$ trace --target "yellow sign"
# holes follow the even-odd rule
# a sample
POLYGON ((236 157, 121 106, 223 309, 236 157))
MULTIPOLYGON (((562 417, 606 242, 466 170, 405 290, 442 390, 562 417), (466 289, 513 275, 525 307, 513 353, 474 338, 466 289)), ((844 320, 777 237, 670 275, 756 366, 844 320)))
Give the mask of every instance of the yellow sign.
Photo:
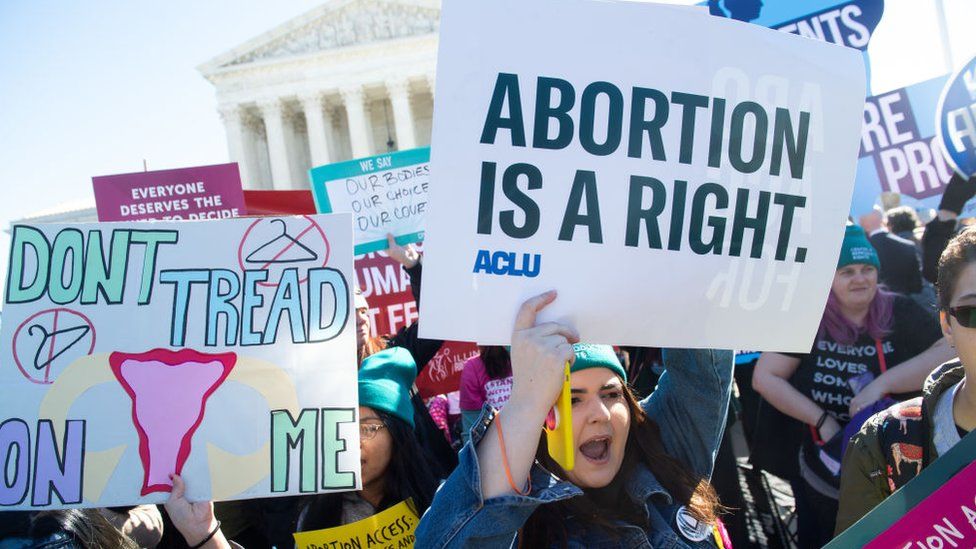
POLYGON ((337 527, 294 534, 298 549, 405 549, 414 547, 414 531, 419 521, 417 514, 413 509, 413 500, 409 499, 368 518, 349 524, 337 527))

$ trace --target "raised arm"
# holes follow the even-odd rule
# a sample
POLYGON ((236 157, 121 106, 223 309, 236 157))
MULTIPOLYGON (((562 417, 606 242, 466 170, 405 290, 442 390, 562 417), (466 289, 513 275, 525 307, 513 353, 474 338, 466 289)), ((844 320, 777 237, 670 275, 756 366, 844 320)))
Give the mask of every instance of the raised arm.
POLYGON ((533 479, 537 483, 530 485, 529 471, 533 468, 544 421, 561 390, 565 362, 575 360, 572 343, 579 340, 574 329, 555 323, 534 324, 537 313, 555 299, 555 292, 548 292, 524 302, 517 316, 512 341, 513 388, 510 399, 501 413, 494 415, 487 409, 474 429, 472 442, 462 449, 458 467, 439 490, 416 532, 416 546, 421 547, 511 547, 517 532, 544 498, 549 501, 579 494, 578 490, 567 488, 556 494, 544 494, 547 477, 541 468, 535 467, 533 479))
POLYGON ((695 474, 705 478, 710 477, 715 457, 724 430, 730 393, 733 364, 733 352, 724 350, 666 349, 663 354, 666 369, 654 391, 641 404, 647 414, 659 424, 664 444, 669 454, 687 464, 695 474))
MULTIPOLYGON (((409 325, 403 327, 389 339, 388 346, 398 346, 407 349, 413 356, 418 368, 418 375, 443 346, 443 340, 425 339, 419 337, 419 325, 417 321, 409 325)), ((392 234, 387 235, 388 245, 387 254, 401 265, 407 273, 410 281, 411 291, 419 310, 420 301, 422 272, 422 259, 413 246, 401 246, 395 242, 392 234)))

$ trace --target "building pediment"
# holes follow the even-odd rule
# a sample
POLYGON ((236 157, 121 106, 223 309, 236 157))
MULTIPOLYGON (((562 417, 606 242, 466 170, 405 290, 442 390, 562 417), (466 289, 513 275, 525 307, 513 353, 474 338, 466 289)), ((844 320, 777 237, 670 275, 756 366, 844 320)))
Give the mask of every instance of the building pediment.
POLYGON ((427 0, 330 0, 323 5, 284 24, 202 65, 199 69, 205 74, 220 69, 267 61, 282 60, 343 48, 418 36, 437 34, 440 13, 439 2, 427 0))

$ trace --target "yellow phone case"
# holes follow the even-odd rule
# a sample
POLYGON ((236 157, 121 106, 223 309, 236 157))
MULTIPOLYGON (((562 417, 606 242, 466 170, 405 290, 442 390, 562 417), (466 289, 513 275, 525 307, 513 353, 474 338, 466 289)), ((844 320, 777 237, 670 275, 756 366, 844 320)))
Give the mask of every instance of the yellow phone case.
POLYGON ((573 443, 571 397, 570 380, 570 365, 568 361, 565 365, 563 387, 559 397, 550 414, 555 416, 553 422, 551 417, 547 419, 545 430, 549 454, 564 470, 568 471, 574 468, 575 449, 573 443))

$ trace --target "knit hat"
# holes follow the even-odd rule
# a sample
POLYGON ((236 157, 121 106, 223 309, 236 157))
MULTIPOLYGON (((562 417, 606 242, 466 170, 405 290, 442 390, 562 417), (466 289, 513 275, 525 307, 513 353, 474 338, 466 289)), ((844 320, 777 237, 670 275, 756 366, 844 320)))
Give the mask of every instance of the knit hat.
POLYGON ((880 262, 877 253, 871 244, 864 231, 861 227, 852 224, 847 226, 840 252, 840 256, 837 267, 839 269, 848 265, 855 264, 864 264, 873 265, 876 269, 880 269, 880 262))
POLYGON ((359 405, 386 412, 405 421, 414 428, 414 415, 410 395, 411 388, 417 375, 416 364, 410 352, 401 347, 392 347, 369 356, 362 361, 358 374, 359 405))
POLYGON ((356 310, 364 308, 370 308, 361 289, 356 285, 354 289, 354 306, 356 310))
POLYGON ((617 374, 626 384, 627 380, 627 376, 616 354, 611 346, 605 345, 579 343, 574 345, 575 360, 570 369, 573 372, 591 368, 605 368, 610 370, 617 374))

